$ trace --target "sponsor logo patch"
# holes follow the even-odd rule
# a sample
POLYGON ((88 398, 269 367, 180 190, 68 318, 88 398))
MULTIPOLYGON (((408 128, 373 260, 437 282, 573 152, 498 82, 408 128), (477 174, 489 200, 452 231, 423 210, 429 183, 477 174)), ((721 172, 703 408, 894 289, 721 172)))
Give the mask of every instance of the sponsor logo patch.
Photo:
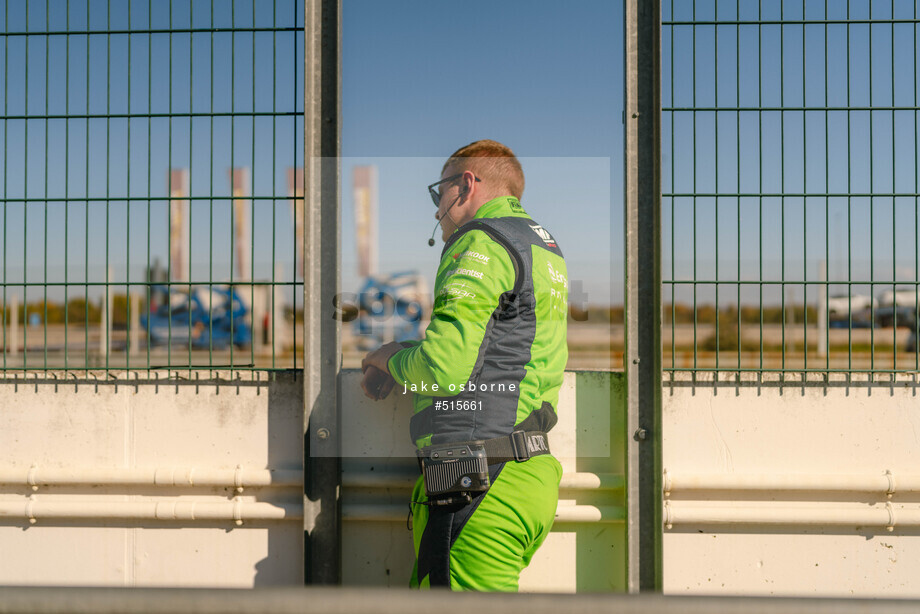
POLYGON ((467 250, 453 255, 454 259, 466 258, 470 258, 478 260, 484 264, 488 264, 490 260, 490 257, 471 250, 467 250))
POLYGON ((561 284, 563 287, 567 288, 567 278, 562 272, 558 271, 554 268, 550 262, 547 262, 547 266, 550 277, 553 283, 561 284))
POLYGON ((461 283, 451 283, 442 288, 439 293, 439 297, 444 297, 448 300, 451 298, 467 298, 472 299, 476 297, 476 293, 472 293, 465 289, 467 284, 461 283))
POLYGON ((530 225, 531 229, 549 246, 556 247, 556 244, 554 239, 549 232, 544 229, 539 225, 530 225))
POLYGON ((447 276, 458 274, 465 275, 479 279, 483 279, 483 272, 465 268, 458 268, 447 273, 447 276))
POLYGON ((537 435, 532 435, 527 441, 528 451, 532 454, 537 452, 544 451, 548 449, 544 440, 543 436, 537 435))

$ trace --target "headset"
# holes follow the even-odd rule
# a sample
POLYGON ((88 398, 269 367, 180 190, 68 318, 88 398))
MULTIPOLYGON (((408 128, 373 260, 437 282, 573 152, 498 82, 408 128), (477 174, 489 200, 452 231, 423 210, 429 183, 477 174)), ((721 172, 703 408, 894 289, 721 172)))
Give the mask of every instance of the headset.
MULTIPOLYGON (((459 228, 457 225, 449 215, 449 212, 452 207, 459 202, 462 197, 468 192, 468 188, 463 188, 460 192, 458 196, 454 201, 447 209, 444 215, 447 216, 454 225, 459 228)), ((428 243, 429 246, 434 246, 435 242, 434 235, 436 231, 440 224, 440 217, 433 230, 431 238, 429 238, 428 243)))

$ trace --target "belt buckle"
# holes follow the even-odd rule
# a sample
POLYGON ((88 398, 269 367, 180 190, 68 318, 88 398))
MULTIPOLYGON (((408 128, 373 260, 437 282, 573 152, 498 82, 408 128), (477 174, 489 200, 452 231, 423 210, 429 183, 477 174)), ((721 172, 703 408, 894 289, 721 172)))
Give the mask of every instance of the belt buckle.
POLYGON ((526 461, 530 458, 530 454, 527 445, 525 434, 524 430, 515 430, 509 436, 513 454, 515 461, 520 462, 526 461))

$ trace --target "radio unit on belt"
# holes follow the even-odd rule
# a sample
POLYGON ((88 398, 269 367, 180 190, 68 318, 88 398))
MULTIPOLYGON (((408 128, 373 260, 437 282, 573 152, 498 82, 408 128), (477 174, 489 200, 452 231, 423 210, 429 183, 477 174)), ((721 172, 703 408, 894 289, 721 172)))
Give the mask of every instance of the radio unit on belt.
POLYGON ((487 454, 483 443, 479 441, 429 446, 418 451, 419 461, 423 476, 427 495, 432 500, 455 494, 487 491, 490 485, 487 454))

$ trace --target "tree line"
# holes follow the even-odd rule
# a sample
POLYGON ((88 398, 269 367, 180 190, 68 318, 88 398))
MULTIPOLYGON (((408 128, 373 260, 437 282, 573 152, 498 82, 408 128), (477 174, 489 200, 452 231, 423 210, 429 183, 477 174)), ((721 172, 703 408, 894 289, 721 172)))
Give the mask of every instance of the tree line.
MULTIPOLYGON (((102 300, 88 301, 83 297, 78 297, 62 302, 40 300, 18 305, 17 318, 20 325, 27 325, 32 317, 37 315, 40 323, 55 324, 64 324, 66 319, 68 324, 80 325, 87 323, 99 323, 102 313, 102 300)), ((124 294, 113 294, 111 298, 112 302, 112 316, 113 328, 126 328, 128 321, 128 297, 124 294)), ((8 304, 3 307, 3 320, 6 325, 10 325, 12 313, 12 307, 8 304)), ((144 312, 146 302, 142 299, 139 303, 139 311, 144 312)))

